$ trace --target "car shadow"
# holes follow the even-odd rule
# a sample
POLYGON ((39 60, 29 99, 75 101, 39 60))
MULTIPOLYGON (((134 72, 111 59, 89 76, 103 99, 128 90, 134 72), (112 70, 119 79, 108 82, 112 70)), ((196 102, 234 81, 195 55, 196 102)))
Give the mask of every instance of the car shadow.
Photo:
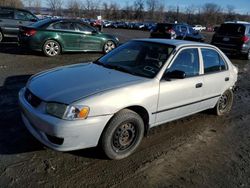
POLYGON ((18 103, 18 93, 21 88, 25 85, 28 79, 32 75, 22 75, 18 76, 12 76, 5 79, 4 84, 0 88, 0 154, 15 154, 40 150, 44 147, 34 138, 32 136, 26 129, 22 122, 19 108, 18 103))
POLYGON ((19 45, 17 42, 3 42, 1 43, 0 44, 0 53, 10 54, 17 55, 33 55, 42 56, 42 53, 41 52, 37 52, 29 50, 28 48, 20 46, 19 45))

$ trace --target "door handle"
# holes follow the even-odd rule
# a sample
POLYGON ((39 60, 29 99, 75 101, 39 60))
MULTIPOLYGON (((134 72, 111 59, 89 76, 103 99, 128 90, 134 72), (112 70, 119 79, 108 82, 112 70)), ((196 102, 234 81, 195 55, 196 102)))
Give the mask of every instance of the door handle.
POLYGON ((3 21, 1 20, 0 20, 1 23, 3 21))
POLYGON ((203 84, 201 83, 197 83, 195 87, 197 88, 201 88, 203 84))
POLYGON ((226 76, 225 81, 229 81, 229 77, 227 77, 226 76))

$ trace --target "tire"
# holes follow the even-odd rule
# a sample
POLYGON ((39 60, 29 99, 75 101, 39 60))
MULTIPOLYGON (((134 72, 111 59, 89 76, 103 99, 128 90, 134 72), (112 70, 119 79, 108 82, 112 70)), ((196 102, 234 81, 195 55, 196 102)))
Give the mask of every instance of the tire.
POLYGON ((4 37, 3 33, 0 31, 0 43, 3 41, 4 37))
POLYGON ((142 119, 138 114, 133 111, 126 109, 125 109, 114 115, 114 116, 109 123, 102 134, 101 143, 102 148, 107 157, 111 159, 117 160, 125 158, 132 154, 137 148, 139 145, 144 135, 144 124, 142 119))
POLYGON ((222 94, 213 110, 214 110, 215 114, 219 116, 225 115, 226 114, 230 112, 232 107, 233 101, 233 91, 230 89, 227 90, 222 94))
POLYGON ((43 48, 43 52, 46 56, 51 57, 53 57, 59 55, 61 52, 61 47, 59 43, 57 41, 53 40, 48 40, 44 43, 43 48))
POLYGON ((116 49, 116 45, 112 40, 111 42, 110 40, 106 42, 103 47, 103 53, 106 54, 113 50, 115 47, 116 49))

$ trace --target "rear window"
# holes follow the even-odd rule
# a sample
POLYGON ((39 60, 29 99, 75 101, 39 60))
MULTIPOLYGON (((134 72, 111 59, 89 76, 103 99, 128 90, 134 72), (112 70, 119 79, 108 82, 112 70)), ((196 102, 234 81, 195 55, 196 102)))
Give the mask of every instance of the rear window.
POLYGON ((167 30, 174 28, 173 27, 173 25, 171 24, 157 24, 156 29, 155 27, 155 31, 164 32, 167 30))
POLYGON ((51 19, 49 18, 45 19, 44 19, 36 22, 32 24, 32 27, 34 27, 38 28, 50 23, 51 21, 51 19))
POLYGON ((4 9, 0 9, 0 18, 3 19, 14 19, 14 11, 12 10, 4 9))
POLYGON ((245 26, 240 24, 222 24, 220 28, 218 29, 217 33, 225 35, 244 35, 245 33, 245 26))

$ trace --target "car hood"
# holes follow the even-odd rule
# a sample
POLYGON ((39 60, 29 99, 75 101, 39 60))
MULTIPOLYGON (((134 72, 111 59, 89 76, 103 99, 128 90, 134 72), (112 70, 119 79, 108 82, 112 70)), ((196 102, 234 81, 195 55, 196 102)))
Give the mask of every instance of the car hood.
POLYGON ((105 91, 125 86, 139 82, 146 79, 145 78, 132 75, 118 71, 110 69, 91 63, 85 63, 68 66, 66 66, 54 69, 38 74, 31 78, 27 84, 27 88, 35 95, 41 99, 48 102, 58 102, 68 104, 86 97, 105 91))

